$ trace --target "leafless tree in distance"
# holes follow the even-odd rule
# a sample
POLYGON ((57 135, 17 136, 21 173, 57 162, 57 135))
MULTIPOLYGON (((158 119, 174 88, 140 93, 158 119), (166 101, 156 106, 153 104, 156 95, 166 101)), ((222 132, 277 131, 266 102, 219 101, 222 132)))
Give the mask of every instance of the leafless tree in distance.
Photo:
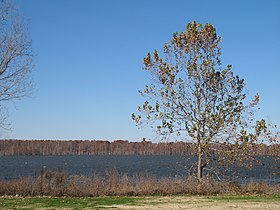
POLYGON ((4 128, 7 121, 5 111, 5 101, 12 101, 15 99, 20 99, 27 96, 31 94, 34 86, 33 81, 31 75, 33 68, 33 60, 32 43, 30 39, 26 22, 23 16, 20 15, 13 1, 6 0, 2 0, 0 3, 0 114, 0 126, 4 128))

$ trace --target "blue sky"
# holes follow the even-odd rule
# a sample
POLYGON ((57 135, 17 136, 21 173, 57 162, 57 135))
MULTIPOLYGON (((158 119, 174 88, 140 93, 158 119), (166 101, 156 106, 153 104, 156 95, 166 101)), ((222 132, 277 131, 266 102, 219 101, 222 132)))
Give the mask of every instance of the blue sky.
POLYGON ((280 69, 279 65, 280 57, 280 29, 279 25, 280 17, 280 1, 276 0, 265 1, 249 0, 212 0, 191 1, 185 0, 143 0, 139 1, 123 0, 116 1, 110 0, 16 0, 20 11, 27 19, 30 31, 30 36, 33 41, 35 70, 33 76, 36 83, 36 89, 33 96, 9 105, 9 109, 12 131, 3 133, 2 138, 29 139, 104 139, 108 140, 123 139, 138 141, 145 137, 157 141, 156 135, 148 128, 138 130, 131 118, 131 113, 137 111, 137 105, 145 100, 137 93, 148 81, 148 76, 142 69, 142 61, 144 56, 155 48, 161 51, 164 43, 169 40, 174 32, 184 30, 187 23, 194 20, 203 23, 212 23, 217 29, 218 35, 222 36, 222 65, 232 64, 234 72, 245 80, 249 94, 259 93, 261 97, 261 112, 258 116, 264 117, 276 124, 280 125, 279 97, 280 83, 280 69))

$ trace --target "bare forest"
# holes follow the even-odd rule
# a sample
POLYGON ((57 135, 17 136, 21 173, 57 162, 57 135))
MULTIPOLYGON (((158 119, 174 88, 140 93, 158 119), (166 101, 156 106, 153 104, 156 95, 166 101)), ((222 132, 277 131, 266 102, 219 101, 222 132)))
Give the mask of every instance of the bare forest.
MULTIPOLYGON (((149 141, 135 142, 130 142, 126 140, 117 140, 112 142, 97 140, 65 140, 2 140, 0 143, 0 155, 71 155, 196 155, 196 148, 195 144, 181 141, 175 142, 169 142, 153 143, 149 141)), ((259 145, 254 145, 249 148, 255 155, 276 155, 280 148, 280 145, 273 145, 257 144, 259 145)), ((218 144, 213 147, 220 148, 226 147, 226 145, 218 144)))

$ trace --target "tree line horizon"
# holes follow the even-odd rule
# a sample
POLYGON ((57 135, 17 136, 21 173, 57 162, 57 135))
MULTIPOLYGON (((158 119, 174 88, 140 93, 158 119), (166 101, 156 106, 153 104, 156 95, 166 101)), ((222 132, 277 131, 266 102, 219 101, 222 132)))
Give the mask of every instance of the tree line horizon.
MULTIPOLYGON (((132 142, 125 140, 117 140, 113 141, 103 140, 0 140, 0 156, 19 155, 95 155, 180 155, 185 156, 196 155, 196 146, 194 143, 181 141, 171 142, 162 142, 154 143, 150 141, 132 142)), ((248 148, 253 155, 258 156, 277 156, 280 149, 280 144, 273 145, 259 144, 248 148)), ((213 145, 213 148, 222 149, 230 149, 227 145, 221 144, 217 144, 213 145)), ((235 148, 233 144, 231 149, 235 148)))

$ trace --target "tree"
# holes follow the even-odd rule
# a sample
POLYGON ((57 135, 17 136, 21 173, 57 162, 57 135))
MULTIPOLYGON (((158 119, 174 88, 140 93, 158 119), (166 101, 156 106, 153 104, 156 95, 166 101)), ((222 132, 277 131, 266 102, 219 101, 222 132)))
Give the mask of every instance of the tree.
MULTIPOLYGON (((10 1, 6 0, 2 0, 0 3, 0 100, 1 104, 0 110, 3 114, 3 102, 12 100, 16 99, 20 99, 30 94, 32 90, 33 86, 31 75, 33 67, 32 61, 33 57, 32 50, 32 45, 31 41, 28 36, 28 29, 23 17, 20 16, 14 4, 10 1)), ((6 118, 3 116, 1 119, 0 125, 3 126, 6 118)))
POLYGON ((249 153, 248 148, 252 148, 254 144, 260 141, 264 141, 264 135, 271 141, 275 140, 268 129, 265 120, 256 121, 256 126, 253 126, 254 107, 259 103, 259 96, 255 95, 252 101, 245 105, 246 100, 246 94, 244 90, 245 85, 244 80, 233 74, 232 67, 230 64, 224 70, 221 66, 221 50, 219 46, 222 37, 216 35, 216 30, 212 25, 207 23, 204 25, 194 22, 187 24, 186 30, 180 33, 174 33, 172 39, 164 45, 163 52, 163 58, 161 58, 155 49, 152 56, 149 52, 144 59, 144 69, 150 73, 152 81, 150 85, 146 85, 143 91, 140 91, 141 95, 147 98, 143 105, 138 107, 139 115, 132 113, 132 119, 139 125, 154 123, 158 133, 163 135, 174 134, 192 140, 196 146, 197 166, 197 178, 201 182, 204 169, 210 169, 210 165, 224 164, 230 160, 242 159, 249 153))

